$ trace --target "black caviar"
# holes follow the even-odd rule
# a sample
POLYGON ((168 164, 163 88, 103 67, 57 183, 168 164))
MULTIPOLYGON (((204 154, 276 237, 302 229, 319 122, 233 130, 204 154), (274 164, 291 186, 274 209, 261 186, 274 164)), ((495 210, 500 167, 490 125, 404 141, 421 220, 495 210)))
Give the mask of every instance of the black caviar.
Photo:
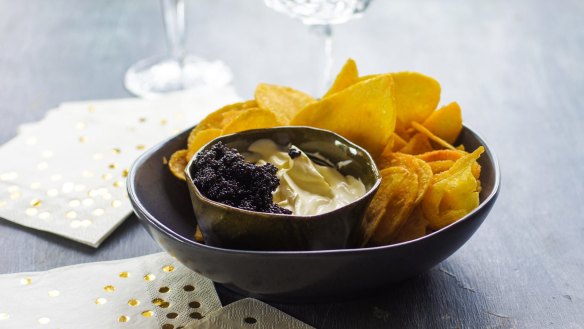
POLYGON ((218 142, 210 149, 197 154, 191 174, 194 184, 204 196, 214 201, 242 209, 260 212, 283 214, 291 214, 292 212, 273 203, 272 198, 272 193, 279 186, 279 180, 276 175, 277 169, 273 164, 269 163, 259 166, 249 162, 235 149, 226 147, 222 142, 218 142))
POLYGON ((288 155, 293 159, 301 155, 301 153, 298 149, 290 147, 288 151, 288 155))

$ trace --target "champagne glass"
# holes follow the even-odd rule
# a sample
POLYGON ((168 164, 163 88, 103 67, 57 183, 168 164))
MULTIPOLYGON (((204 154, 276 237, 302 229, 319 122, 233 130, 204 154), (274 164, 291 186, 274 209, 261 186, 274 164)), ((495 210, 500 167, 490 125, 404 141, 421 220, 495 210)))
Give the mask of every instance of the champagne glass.
POLYGON ((170 54, 166 56, 161 56, 144 59, 136 63, 127 70, 124 81, 125 86, 128 91, 138 96, 149 98, 172 92, 210 86, 219 86, 228 84, 232 77, 230 70, 220 61, 209 62, 195 56, 188 55, 185 48, 185 7, 184 0, 161 0, 164 26, 170 54))
POLYGON ((312 30, 319 34, 323 40, 324 47, 323 76, 319 90, 323 93, 332 83, 333 54, 332 25, 344 23, 352 19, 360 17, 370 4, 371 0, 264 0, 265 4, 269 7, 277 11, 301 20, 303 24, 310 26, 312 30))

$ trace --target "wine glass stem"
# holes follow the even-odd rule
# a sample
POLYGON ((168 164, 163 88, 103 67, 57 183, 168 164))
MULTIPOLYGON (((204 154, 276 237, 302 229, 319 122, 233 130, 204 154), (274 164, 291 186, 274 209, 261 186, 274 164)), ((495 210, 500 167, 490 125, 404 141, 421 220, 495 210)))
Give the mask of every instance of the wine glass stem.
POLYGON ((324 55, 322 64, 323 66, 323 75, 320 81, 319 90, 319 94, 324 94, 332 84, 333 55, 333 47, 332 26, 329 24, 320 25, 314 26, 314 30, 320 35, 323 40, 324 48, 324 55))
POLYGON ((186 57, 185 42, 185 5, 184 0, 161 0, 163 15, 163 20, 168 44, 171 56, 175 60, 182 66, 186 57))

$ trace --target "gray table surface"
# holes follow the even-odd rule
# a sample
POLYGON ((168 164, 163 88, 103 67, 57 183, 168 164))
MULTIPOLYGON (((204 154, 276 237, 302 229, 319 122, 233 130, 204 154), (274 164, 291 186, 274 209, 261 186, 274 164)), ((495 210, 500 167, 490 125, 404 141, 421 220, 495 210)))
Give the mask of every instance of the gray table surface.
MULTIPOLYGON (((362 72, 416 70, 435 77, 441 82, 444 102, 457 100, 463 108, 464 121, 484 135, 499 157, 503 178, 501 194, 490 216, 472 239, 452 257, 423 275, 382 290, 371 297, 337 303, 275 306, 317 328, 584 328, 584 17, 584 0, 538 1, 376 0, 363 18, 336 28, 336 65, 348 57, 355 57, 362 72)), ((0 143, 15 136, 18 124, 39 120, 48 109, 64 101, 128 97, 121 81, 126 68, 143 57, 166 52, 158 0, 52 0, 0 0, 0 143)), ((262 1, 187 1, 188 49, 203 57, 221 59, 233 69, 235 86, 243 97, 251 97, 256 84, 261 81, 284 84, 312 91, 318 78, 319 42, 302 24, 265 8, 262 1)), ((0 220, 0 273, 43 270, 78 263, 134 257, 160 250, 134 217, 129 218, 98 250, 51 235, 31 230, 0 220)), ((224 303, 239 298, 222 291, 224 303)))

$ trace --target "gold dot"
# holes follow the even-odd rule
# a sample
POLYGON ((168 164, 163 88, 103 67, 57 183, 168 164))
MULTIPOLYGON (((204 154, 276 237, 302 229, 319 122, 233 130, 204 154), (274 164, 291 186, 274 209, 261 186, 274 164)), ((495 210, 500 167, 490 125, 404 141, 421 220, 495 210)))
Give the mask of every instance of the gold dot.
POLYGON ((183 288, 184 290, 188 292, 193 291, 194 291, 195 287, 194 289, 194 286, 190 285, 185 285, 183 288))
POLYGON ((107 200, 111 199, 112 197, 112 195, 111 194, 106 192, 107 193, 102 194, 102 199, 107 200))
POLYGON ((164 301, 164 300, 160 298, 156 298, 152 300, 152 303, 157 306, 160 306, 164 301))
POLYGON ((174 325, 170 324, 164 324, 162 327, 162 329, 174 329, 174 325))
POLYGON ((119 272, 119 277, 122 278, 127 278, 131 275, 130 274, 129 272, 121 272, 120 274, 119 272))
POLYGON ((203 317, 201 313, 197 312, 192 312, 194 313, 190 313, 189 316, 194 319, 202 319, 203 317))
POLYGON ((81 143, 85 143, 87 140, 88 139, 84 136, 80 136, 79 138, 79 142, 81 143))
POLYGON ((109 173, 105 173, 107 174, 104 174, 100 177, 104 180, 108 180, 112 178, 112 175, 109 173))
POLYGON ((75 200, 70 200, 68 204, 70 208, 71 207, 74 208, 80 206, 81 204, 82 203, 78 200, 74 199, 75 200))
POLYGON ((52 290, 48 292, 48 295, 51 297, 56 297, 60 295, 60 292, 57 290, 52 290))
POLYGON ((174 271, 175 267, 174 269, 174 266, 170 265, 167 265, 162 268, 164 272, 170 272, 174 271))
POLYGON ((140 119, 139 117, 139 122, 142 123, 146 121, 146 118, 145 117, 141 117, 140 119))
POLYGON ((88 219, 83 219, 85 220, 80 221, 80 226, 87 227, 89 227, 92 223, 92 221, 88 219))
POLYGON ((167 124, 167 120, 165 119, 161 119, 160 121, 160 125, 166 125, 167 124))
POLYGON ((123 323, 128 322, 130 319, 130 317, 125 315, 123 315, 118 318, 118 322, 123 323))
POLYGON ((103 304, 107 303, 107 299, 102 297, 99 298, 98 297, 95 301, 95 304, 99 305, 103 305, 103 304))
POLYGON ((59 193, 60 192, 56 189, 50 189, 47 191, 47 195, 50 197, 54 197, 58 195, 59 193))
POLYGON ((50 319, 46 317, 42 317, 38 319, 38 323, 41 324, 48 324, 50 321, 50 319))
POLYGON ((83 122, 77 122, 75 126, 76 129, 81 130, 85 128, 86 126, 87 125, 83 122))
POLYGON ((92 158, 95 160, 99 160, 103 159, 103 154, 99 153, 94 153, 96 154, 93 154, 92 158))
POLYGON ((153 274, 150 273, 146 275, 145 274, 144 279, 146 281, 152 281, 156 279, 156 276, 153 274))
POLYGON ((121 187, 123 186, 123 182, 121 181, 115 181, 113 184, 113 186, 117 188, 117 187, 121 187))
POLYGON ((108 286, 104 286, 103 289, 106 292, 113 292, 115 291, 115 287, 112 285, 106 285, 108 286))
POLYGON ((41 162, 37 164, 37 168, 40 170, 44 170, 48 168, 48 163, 43 161, 44 162, 41 162))
POLYGON ((138 306, 140 303, 140 301, 136 299, 131 299, 127 302, 129 306, 138 306))
POLYGON ((143 150, 145 149, 145 145, 141 144, 140 144, 136 146, 136 149, 139 150, 143 150))
POLYGON ((23 285, 30 285, 32 283, 32 279, 30 278, 22 278, 21 280, 20 278, 20 283, 23 285))
POLYGON ((146 310, 146 311, 141 312, 141 315, 144 317, 148 318, 153 316, 154 314, 154 312, 150 310, 146 310))
POLYGON ((170 288, 168 287, 161 287, 160 289, 159 287, 159 292, 162 293, 166 293, 170 291, 170 288))
POLYGON ((37 216, 41 219, 45 220, 50 218, 51 216, 51 214, 50 213, 45 211, 46 212, 42 212, 37 216))
POLYGON ((82 204, 85 206, 90 206, 94 204, 94 200, 90 198, 87 198, 82 200, 82 204))
POLYGON ((163 164, 166 165, 168 164, 168 160, 165 155, 162 159, 163 164))
POLYGON ((174 318, 178 317, 178 313, 172 312, 170 313, 169 313, 165 316, 170 319, 176 319, 174 318))
POLYGON ((31 189, 36 189, 40 188, 41 184, 37 182, 33 182, 35 183, 31 183, 30 186, 31 189))
POLYGON ((7 203, 5 200, 0 200, 0 207, 4 207, 7 203))
POLYGON ((117 165, 116 163, 112 163, 108 165, 108 168, 110 169, 114 169, 118 166, 117 165))
POLYGON ((119 154, 121 153, 121 149, 117 148, 113 148, 112 151, 114 154, 119 154))
POLYGON ((189 307, 194 308, 199 308, 201 306, 199 302, 195 301, 189 303, 189 307))
POLYGON ((94 173, 93 175, 93 172, 86 170, 85 169, 82 173, 83 177, 90 178, 88 177, 93 177, 94 173))
POLYGON ((164 308, 168 308, 170 305, 170 303, 166 301, 162 302, 159 306, 159 307, 164 308))
POLYGON ((26 209, 25 213, 27 214, 25 215, 31 216, 35 216, 38 212, 39 211, 35 208, 29 208, 27 209, 26 209))
POLYGON ((102 216, 104 213, 105 212, 104 209, 98 208, 97 208, 93 210, 92 213, 95 216, 102 216))
POLYGON ((128 169, 124 169, 122 172, 122 177, 124 177, 124 178, 128 176, 129 172, 129 171, 128 169))
POLYGON ((69 211, 65 214, 66 218, 71 219, 75 219, 77 217, 77 213, 74 211, 69 211))
POLYGON ((31 200, 30 204, 31 206, 37 208, 35 207, 40 207, 42 203, 43 202, 39 199, 35 199, 31 200))
POLYGON ((122 202, 118 200, 114 200, 111 202, 111 206, 115 208, 120 207, 122 204, 122 202))
POLYGON ((37 144, 38 140, 36 137, 31 137, 27 139, 26 142, 29 145, 33 145, 37 144))
POLYGON ((96 111, 94 106, 93 105, 89 105, 87 109, 89 111, 87 112, 94 113, 96 111))
POLYGON ((4 173, 0 174, 0 180, 13 180, 18 178, 18 174, 15 172, 6 172, 8 173, 4 173))
POLYGON ((10 318, 10 315, 6 313, 0 313, 0 320, 6 320, 10 318))

